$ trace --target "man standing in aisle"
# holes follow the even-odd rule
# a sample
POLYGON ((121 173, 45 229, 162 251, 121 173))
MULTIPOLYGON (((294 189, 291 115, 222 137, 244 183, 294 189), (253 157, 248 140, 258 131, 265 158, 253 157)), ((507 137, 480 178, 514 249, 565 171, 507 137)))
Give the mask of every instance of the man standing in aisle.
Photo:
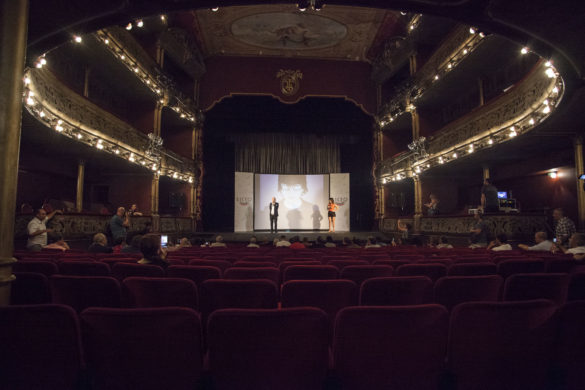
POLYGON ((47 244, 47 233, 54 231, 51 229, 47 229, 46 222, 52 218, 57 213, 62 214, 62 210, 56 210, 47 215, 46 211, 42 207, 36 210, 35 217, 30 221, 27 227, 28 238, 27 245, 27 249, 31 251, 41 251, 47 244))
POLYGON ((553 219, 556 221, 555 232, 556 243, 565 246, 568 244, 570 238, 576 231, 575 224, 568 217, 564 216, 564 212, 562 208, 556 208, 553 212, 553 219))
POLYGON ((272 197, 272 201, 269 205, 270 215, 270 232, 273 233, 278 233, 277 225, 278 213, 279 203, 277 202, 275 197, 272 197))
POLYGON ((130 226, 129 217, 124 207, 119 207, 116 214, 111 218, 110 223, 110 228, 112 235, 112 239, 114 243, 118 238, 126 238, 127 228, 130 226))

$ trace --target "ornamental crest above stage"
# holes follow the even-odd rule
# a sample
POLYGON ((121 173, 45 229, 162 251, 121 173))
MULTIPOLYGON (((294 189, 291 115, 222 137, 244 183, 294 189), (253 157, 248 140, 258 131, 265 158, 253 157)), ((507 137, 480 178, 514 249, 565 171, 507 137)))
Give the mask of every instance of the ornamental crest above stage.
POLYGON ((298 91, 300 87, 300 80, 304 76, 300 70, 286 70, 280 69, 277 74, 276 77, 280 79, 281 92, 287 96, 291 96, 295 95, 298 91))

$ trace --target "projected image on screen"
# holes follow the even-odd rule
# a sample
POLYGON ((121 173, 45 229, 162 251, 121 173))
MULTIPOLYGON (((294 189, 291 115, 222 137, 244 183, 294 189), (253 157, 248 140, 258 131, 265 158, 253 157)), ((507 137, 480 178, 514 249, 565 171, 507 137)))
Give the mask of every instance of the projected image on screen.
POLYGON ((303 230, 315 230, 327 228, 326 207, 329 194, 329 175, 281 175, 257 174, 255 180, 255 209, 254 228, 258 230, 270 229, 269 204, 274 196, 279 205, 278 230, 294 229, 303 230))

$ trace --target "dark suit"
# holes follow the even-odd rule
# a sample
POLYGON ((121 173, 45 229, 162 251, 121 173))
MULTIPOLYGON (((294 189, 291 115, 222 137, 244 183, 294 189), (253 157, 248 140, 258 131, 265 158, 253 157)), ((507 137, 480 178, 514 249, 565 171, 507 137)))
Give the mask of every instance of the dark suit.
POLYGON ((274 232, 278 233, 277 225, 278 213, 279 204, 278 202, 274 203, 274 205, 271 201, 269 205, 270 225, 270 230, 272 234, 273 230, 274 232), (273 209, 274 206, 274 211, 273 209))

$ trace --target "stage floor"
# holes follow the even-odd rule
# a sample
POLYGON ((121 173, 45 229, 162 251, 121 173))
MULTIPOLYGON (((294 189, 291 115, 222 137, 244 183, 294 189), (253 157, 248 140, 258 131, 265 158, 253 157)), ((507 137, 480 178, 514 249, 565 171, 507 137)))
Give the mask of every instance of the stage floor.
POLYGON ((326 231, 316 231, 312 230, 300 231, 292 231, 286 230, 275 233, 271 233, 267 231, 241 232, 199 232, 193 235, 196 237, 200 237, 210 241, 217 235, 221 235, 226 242, 248 242, 252 236, 256 237, 258 241, 262 241, 267 240, 271 241, 276 237, 283 235, 288 238, 296 236, 300 237, 301 241, 305 236, 311 241, 315 241, 316 238, 320 236, 324 239, 328 236, 332 236, 333 239, 340 242, 344 237, 353 238, 364 241, 371 236, 384 239, 384 240, 389 239, 391 240, 392 236, 378 231, 340 232, 330 233, 326 231))

